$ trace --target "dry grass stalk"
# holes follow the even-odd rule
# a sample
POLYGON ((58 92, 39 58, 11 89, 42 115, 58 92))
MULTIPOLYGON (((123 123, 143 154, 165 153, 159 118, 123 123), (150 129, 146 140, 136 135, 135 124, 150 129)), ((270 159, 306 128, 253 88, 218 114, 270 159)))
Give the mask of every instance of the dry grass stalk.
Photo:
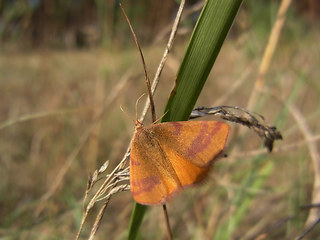
MULTIPOLYGON (((251 95, 248 101, 247 108, 249 111, 253 109, 263 88, 265 80, 265 76, 268 70, 273 56, 279 40, 280 36, 285 20, 287 11, 292 1, 293 0, 282 0, 277 15, 276 20, 272 28, 271 32, 269 36, 268 42, 263 55, 260 65, 257 78, 255 82, 252 90, 251 95)), ((245 132, 244 128, 237 130, 238 139, 242 138, 245 132)), ((237 145, 233 151, 237 154, 240 150, 240 145, 237 145)))
POLYGON ((271 238, 270 237, 272 236, 267 236, 274 232, 281 226, 293 218, 292 216, 286 217, 285 218, 278 221, 270 226, 270 223, 274 221, 274 217, 278 212, 282 211, 287 207, 287 203, 280 203, 282 204, 275 206, 277 207, 270 207, 270 208, 263 217, 252 226, 252 228, 247 231, 239 240, 247 240, 256 239, 263 236, 271 238))
MULTIPOLYGON (((305 120, 305 119, 302 113, 293 105, 289 105, 289 109, 293 116, 297 122, 299 127, 305 138, 308 143, 307 147, 308 146, 312 161, 314 172, 314 182, 312 196, 312 200, 311 202, 315 204, 320 202, 320 157, 319 152, 317 148, 317 144, 313 141, 310 140, 314 137, 312 132, 305 120)), ((320 217, 320 208, 311 208, 309 215, 306 222, 306 226, 309 227, 320 217)))
POLYGON ((304 232, 299 236, 294 240, 301 240, 316 227, 316 224, 317 226, 320 222, 320 218, 317 219, 317 220, 310 224, 310 225, 305 232, 304 232))
POLYGON ((220 205, 214 204, 213 207, 214 208, 210 211, 211 213, 208 219, 206 228, 205 233, 206 239, 214 239, 214 235, 217 228, 222 219, 222 216, 226 210, 226 208, 224 208, 220 205))
POLYGON ((89 138, 96 125, 97 121, 102 117, 105 111, 112 103, 126 84, 129 79, 130 74, 131 76, 132 69, 125 73, 122 78, 109 96, 104 102, 104 105, 97 117, 87 128, 84 132, 81 137, 78 145, 71 153, 68 157, 64 165, 57 174, 56 178, 52 182, 54 183, 50 187, 48 191, 41 197, 40 202, 36 211, 35 212, 35 216, 38 216, 42 211, 45 205, 45 202, 55 193, 59 186, 63 183, 63 179, 71 166, 74 160, 89 138))
POLYGON ((112 195, 118 192, 123 192, 121 191, 129 190, 129 185, 125 184, 118 186, 116 186, 120 183, 125 182, 129 180, 129 167, 123 168, 125 162, 129 155, 128 151, 123 158, 120 163, 111 173, 106 176, 104 181, 89 202, 85 208, 85 203, 87 199, 88 193, 90 192, 97 181, 102 180, 97 177, 101 174, 108 168, 104 165, 98 170, 96 170, 88 182, 83 203, 84 205, 84 211, 79 230, 75 239, 79 238, 80 234, 90 210, 93 208, 96 203, 102 200, 105 200, 97 216, 94 224, 91 231, 91 235, 95 233, 97 229, 104 212, 107 206, 112 195))
MULTIPOLYGON (((112 195, 119 192, 129 190, 129 186, 125 184, 118 186, 119 183, 126 180, 129 180, 129 167, 126 167, 128 162, 128 157, 130 154, 130 144, 123 158, 120 162, 107 177, 104 181, 101 186, 94 195, 89 202, 85 210, 81 221, 81 225, 77 234, 76 239, 78 239, 80 235, 82 229, 89 212, 97 201, 104 199, 105 200, 102 207, 101 207, 93 225, 89 239, 93 239, 98 227, 104 212, 107 206, 112 195)), ((181 16, 185 1, 181 1, 180 6, 175 19, 170 37, 163 55, 151 86, 151 93, 153 96, 159 82, 160 76, 166 61, 168 55, 173 45, 174 38, 176 34, 178 26, 181 16)), ((144 109, 139 121, 143 122, 143 121, 150 106, 150 98, 148 98, 145 104, 144 109)), ((85 199, 86 201, 89 192, 93 183, 92 184, 92 178, 89 182, 88 187, 85 194, 85 199)))
MULTIPOLYGON (((101 119, 102 118, 98 119, 89 137, 88 142, 88 146, 86 150, 85 162, 85 166, 88 171, 92 172, 95 168, 97 166, 97 162, 96 162, 99 149, 99 136, 101 125, 101 119)), ((105 81, 101 78, 97 78, 95 85, 94 102, 93 116, 93 120, 96 119, 103 110, 103 104, 105 93, 105 81)))
MULTIPOLYGON (((288 152, 294 149, 296 149, 304 145, 311 143, 315 144, 316 142, 320 140, 320 135, 318 135, 311 137, 312 138, 302 140, 288 144, 280 146, 281 147, 274 147, 273 150, 274 153, 281 152, 288 152)), ((255 149, 257 150, 247 151, 244 153, 240 153, 232 154, 231 157, 238 158, 253 157, 265 153, 265 150, 263 149, 255 149)))
POLYGON ((101 220, 109 202, 112 195, 117 193, 125 191, 129 191, 130 190, 130 186, 127 184, 125 184, 114 188, 108 195, 105 199, 102 207, 101 207, 99 212, 95 220, 93 227, 92 227, 90 235, 88 239, 90 240, 94 239, 95 234, 100 224, 101 220))
MULTIPOLYGON (((172 48, 173 44, 177 31, 179 22, 180 22, 181 17, 185 2, 185 0, 182 0, 179 7, 175 20, 172 27, 170 36, 163 55, 156 72, 154 78, 152 82, 151 90, 153 95, 158 85, 162 71, 166 62, 168 55, 172 48)), ((150 100, 151 99, 147 98, 144 109, 143 110, 140 118, 139 121, 143 121, 150 106, 150 100)))
POLYGON ((245 82, 248 78, 247 78, 252 69, 252 67, 249 67, 244 70, 241 75, 223 95, 212 104, 212 106, 218 106, 224 104, 230 97, 234 95, 234 94, 245 82))
POLYGON ((256 114, 257 118, 251 113, 244 109, 239 107, 229 106, 221 106, 219 107, 211 107, 213 108, 201 107, 197 108, 192 111, 190 118, 196 118, 208 115, 218 116, 222 119, 244 125, 245 126, 255 131, 260 137, 264 139, 264 145, 270 153, 273 148, 273 142, 276 140, 281 140, 282 136, 280 132, 274 126, 270 126, 264 123, 264 119, 263 116, 256 114))
MULTIPOLYGON (((192 14, 196 12, 200 11, 205 3, 205 1, 204 0, 196 3, 190 7, 185 9, 184 12, 183 17, 182 15, 181 20, 183 20, 190 16, 192 14)), ((161 30, 156 36, 153 41, 153 44, 157 44, 158 43, 163 39, 172 31, 172 27, 171 24, 169 24, 161 30)))
POLYGON ((15 124, 24 122, 45 117, 68 114, 72 113, 76 113, 80 112, 84 110, 91 110, 89 109, 78 108, 75 108, 71 109, 63 109, 51 111, 46 111, 28 114, 23 115, 16 118, 10 119, 2 123, 0 123, 0 131, 15 124))
POLYGON ((261 90, 264 84, 265 78, 265 76, 269 69, 271 61, 278 43, 280 36, 285 20, 287 11, 292 1, 293 0, 282 0, 277 14, 276 21, 273 26, 272 30, 270 34, 268 42, 266 47, 264 53, 259 69, 258 76, 255 82, 247 107, 248 110, 253 110, 253 108, 258 99, 260 90, 261 90))

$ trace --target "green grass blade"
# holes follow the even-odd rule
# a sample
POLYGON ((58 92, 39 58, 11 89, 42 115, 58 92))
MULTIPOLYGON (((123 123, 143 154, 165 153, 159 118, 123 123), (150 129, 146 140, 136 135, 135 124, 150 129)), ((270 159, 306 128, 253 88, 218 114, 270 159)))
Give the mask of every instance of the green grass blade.
POLYGON ((131 240, 137 239, 136 238, 136 237, 145 213, 147 209, 147 206, 136 203, 135 202, 134 206, 130 220, 129 229, 129 234, 128 239, 131 240))
MULTIPOLYGON (((165 111, 170 110, 163 118, 161 122, 187 120, 197 100, 207 78, 229 30, 241 4, 242 0, 208 0, 203 9, 191 38, 190 42, 177 76, 176 86, 169 99, 165 111)), ((133 240, 136 236, 146 210, 145 206, 135 203, 130 222, 128 239, 133 240)))
POLYGON ((234 196, 235 196, 231 203, 235 210, 228 220, 217 229, 214 239, 219 239, 223 240, 232 239, 232 235, 239 226, 242 220, 246 215, 249 208, 252 202, 259 193, 265 184, 267 180, 270 176, 274 168, 274 164, 272 161, 266 162, 265 156, 258 156, 255 160, 253 170, 246 174, 234 196))
POLYGON ((209 0, 205 5, 196 26, 192 36, 184 58, 179 70, 174 91, 170 97, 166 109, 170 111, 164 116, 163 121, 170 121, 187 120, 195 104, 217 56, 239 8, 241 4, 242 0, 209 0))

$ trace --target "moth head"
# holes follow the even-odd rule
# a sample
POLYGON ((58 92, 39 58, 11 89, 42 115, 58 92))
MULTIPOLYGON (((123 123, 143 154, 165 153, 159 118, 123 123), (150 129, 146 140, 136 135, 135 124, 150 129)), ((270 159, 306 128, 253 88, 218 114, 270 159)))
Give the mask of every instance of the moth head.
POLYGON ((135 128, 136 130, 142 128, 143 127, 143 123, 137 119, 135 122, 135 128))

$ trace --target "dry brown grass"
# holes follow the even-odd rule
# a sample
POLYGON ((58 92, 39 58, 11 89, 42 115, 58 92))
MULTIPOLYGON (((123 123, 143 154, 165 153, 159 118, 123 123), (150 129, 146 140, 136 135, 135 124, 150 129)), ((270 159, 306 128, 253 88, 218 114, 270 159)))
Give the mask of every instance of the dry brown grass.
MULTIPOLYGON (((88 174, 109 159, 108 173, 120 161, 133 131, 132 123, 119 109, 120 104, 133 116, 135 99, 146 91, 139 57, 135 47, 131 49, 120 49, 113 51, 94 49, 83 51, 57 51, 41 50, 29 52, 2 52, 0 59, 0 172, 1 176, 0 235, 12 239, 73 239, 79 227, 82 211, 82 201, 88 174), (52 183, 62 171, 66 171, 60 182, 52 183)), ((241 152, 219 162, 207 182, 201 187, 183 192, 167 205, 174 235, 182 239, 212 239, 217 228, 233 216, 237 204, 235 200, 239 191, 253 197, 240 224, 233 235, 235 239, 246 239, 268 230, 269 239, 292 239, 303 231, 308 212, 298 207, 303 204, 310 203, 314 172, 311 155, 319 145, 318 103, 320 99, 319 70, 319 31, 313 28, 303 35, 288 23, 291 33, 285 33, 279 44, 267 75, 268 82, 263 90, 257 111, 265 116, 268 123, 275 123, 282 131, 285 141, 276 144, 274 153, 265 157, 262 166, 253 157, 265 156, 259 149, 261 142, 250 133, 241 140, 230 144, 239 144, 241 152), (265 185, 245 189, 244 180, 249 172, 265 174, 265 185), (277 222, 292 217, 283 224, 276 227, 277 222), (306 123, 308 131, 300 130, 306 123)), ((246 106, 253 84, 258 72, 258 67, 265 44, 254 38, 255 31, 248 30, 237 40, 230 38, 226 41, 212 73, 211 79, 219 78, 221 85, 208 81, 201 95, 197 105, 209 105, 224 97, 223 105, 246 106), (239 87, 230 86, 239 78, 239 87), (232 94, 224 95, 233 87, 232 94)), ((115 195, 108 207, 97 235, 97 239, 124 239, 133 201, 129 192, 115 195)), ((163 74, 155 101, 160 115, 170 90, 177 68, 174 62, 183 55, 184 42, 178 42, 163 74)), ((141 228, 145 239, 161 239, 166 236, 161 207, 150 208, 141 228)), ((146 60, 150 74, 154 72, 162 54, 162 47, 145 48, 146 60)), ((96 213, 95 208, 87 220, 92 223, 96 213)), ((89 233, 91 225, 84 228, 84 238, 89 233)), ((320 235, 319 230, 315 229, 312 236, 320 235)))

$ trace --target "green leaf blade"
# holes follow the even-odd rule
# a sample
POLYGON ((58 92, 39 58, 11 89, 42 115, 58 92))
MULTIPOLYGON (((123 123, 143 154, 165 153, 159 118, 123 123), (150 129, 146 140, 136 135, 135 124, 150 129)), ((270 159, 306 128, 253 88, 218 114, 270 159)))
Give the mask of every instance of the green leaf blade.
POLYGON ((168 111, 162 121, 172 121, 187 120, 197 100, 207 78, 217 57, 223 43, 230 28, 242 1, 240 0, 228 0, 224 1, 218 0, 212 0, 207 2, 203 9, 192 36, 189 45, 182 63, 180 67, 176 81, 176 86, 170 97, 165 111, 168 111))

